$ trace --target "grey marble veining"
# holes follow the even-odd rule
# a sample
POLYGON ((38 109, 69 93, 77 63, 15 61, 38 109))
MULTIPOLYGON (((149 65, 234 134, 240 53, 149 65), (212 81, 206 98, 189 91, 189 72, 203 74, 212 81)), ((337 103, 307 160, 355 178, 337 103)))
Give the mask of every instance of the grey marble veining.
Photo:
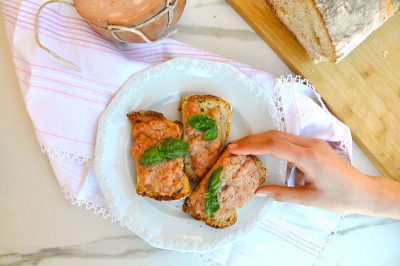
POLYGON ((223 0, 215 0, 211 1, 192 1, 196 3, 194 6, 195 8, 199 8, 203 7, 212 8, 218 5, 223 6, 227 5, 225 4, 227 3, 223 0))
MULTIPOLYGON (((137 236, 134 235, 130 236, 116 236, 99 239, 91 242, 67 246, 37 249, 31 248, 24 249, 20 251, 4 252, 0 252, 0 261, 1 265, 30 264, 37 265, 45 259, 52 258, 63 257, 86 258, 104 258, 116 256, 122 256, 124 257, 135 254, 148 253, 149 250, 154 250, 149 246, 145 246, 135 249, 128 249, 116 252, 113 249, 111 253, 107 253, 106 250, 98 250, 98 244, 111 244, 115 241, 123 241, 127 243, 137 240, 137 236)), ((157 253, 157 250, 153 251, 157 253)))
POLYGON ((199 35, 222 38, 230 38, 244 40, 258 40, 259 37, 254 31, 242 29, 224 29, 216 27, 211 27, 195 25, 194 26, 186 25, 178 25, 177 28, 179 34, 194 35, 199 35))
MULTIPOLYGON (((69 259, 81 259, 86 260, 91 259, 111 261, 115 259, 121 260, 126 259, 132 259, 139 260, 145 258, 161 256, 168 256, 178 252, 169 251, 155 248, 147 244, 137 236, 133 234, 131 235, 125 235, 100 238, 90 242, 65 246, 46 248, 40 248, 26 247, 19 249, 8 250, 5 248, 0 248, 0 265, 8 266, 15 265, 40 265, 46 261, 50 260, 69 259)), ((188 254, 178 253, 184 256, 191 256, 188 254)))
POLYGON ((366 220, 365 217, 356 215, 348 215, 345 219, 350 219, 355 221, 359 221, 361 223, 355 223, 351 225, 346 226, 346 225, 341 228, 337 233, 340 236, 342 236, 350 234, 356 232, 360 232, 360 231, 373 228, 376 229, 387 227, 392 227, 390 226, 397 227, 400 231, 400 222, 396 220, 390 219, 386 219, 375 217, 370 217, 366 220))
POLYGON ((171 38, 175 39, 226 57, 234 59, 276 75, 285 75, 291 73, 289 69, 272 50, 230 6, 223 0, 191 0, 187 2, 185 10, 181 19, 177 27, 178 33, 171 36, 171 38))

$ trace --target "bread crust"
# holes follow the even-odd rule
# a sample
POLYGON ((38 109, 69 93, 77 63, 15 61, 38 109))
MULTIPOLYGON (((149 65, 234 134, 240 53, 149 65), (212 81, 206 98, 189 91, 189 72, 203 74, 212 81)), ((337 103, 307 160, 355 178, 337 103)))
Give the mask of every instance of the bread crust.
MULTIPOLYGON (((225 120, 224 118, 225 125, 221 126, 221 128, 224 128, 225 132, 221 146, 221 147, 218 153, 218 157, 223 152, 224 146, 226 142, 229 137, 231 128, 231 122, 233 115, 232 107, 229 102, 222 98, 212 95, 193 95, 189 96, 185 96, 181 97, 179 110, 181 111, 181 120, 184 125, 189 118, 184 111, 185 107, 189 102, 194 101, 198 102, 200 105, 204 103, 214 105, 212 107, 219 106, 221 110, 225 112, 225 120)), ((201 180, 202 177, 197 176, 194 172, 191 162, 191 157, 188 152, 185 157, 185 171, 188 176, 190 180, 197 181, 201 180)), ((191 139, 184 130, 183 139, 187 142, 191 139)), ((208 166, 211 167, 212 165, 208 166)))
MULTIPOLYGON (((190 202, 190 194, 185 200, 183 207, 183 211, 191 215, 194 219, 202 221, 209 226, 215 228, 220 229, 228 227, 236 223, 237 219, 237 213, 236 209, 232 209, 232 213, 227 219, 221 220, 216 219, 207 217, 208 216, 203 216, 195 212, 193 207, 190 202)), ((247 155, 254 160, 259 170, 259 184, 260 186, 264 183, 267 174, 267 170, 266 168, 258 157, 253 155, 247 155)), ((198 187, 197 186, 196 191, 200 186, 204 186, 211 174, 216 169, 221 165, 222 161, 226 154, 229 154, 229 152, 226 148, 223 153, 218 160, 202 180, 198 187)))
POLYGON ((340 1, 318 0, 313 0, 315 7, 315 11, 319 13, 323 21, 326 30, 331 41, 334 57, 332 54, 331 62, 338 62, 347 55, 368 36, 375 30, 381 26, 396 10, 393 9, 393 3, 400 2, 399 0, 381 0, 377 1, 373 0, 355 1, 340 1))
MULTIPOLYGON (((314 63, 319 63, 319 62, 328 60, 331 56, 329 54, 325 54, 320 44, 318 44, 319 51, 314 51, 315 47, 312 47, 307 49, 305 44, 302 43, 300 35, 293 29, 283 21, 277 9, 282 8, 274 4, 274 0, 266 0, 275 16, 280 19, 281 23, 291 32, 298 42, 301 45, 308 55, 312 59, 314 63)), ((312 5, 317 13, 318 20, 324 25, 325 38, 328 38, 332 49, 333 49, 332 42, 329 35, 324 22, 320 13, 316 8, 314 0, 305 0, 304 3, 306 9, 308 8, 307 1, 312 5)), ((320 38, 317 35, 314 27, 313 32, 313 38, 319 41, 320 38)), ((305 16, 310 16, 310 14, 305 14, 305 16)))
POLYGON ((335 63, 338 61, 336 48, 335 47, 332 39, 327 28, 327 26, 324 20, 320 10, 319 10, 315 1, 316 0, 310 0, 310 1, 314 8, 317 13, 320 22, 323 26, 324 32, 325 32, 325 36, 330 44, 331 47, 330 48, 335 52, 333 53, 328 55, 330 62, 335 63))
POLYGON ((227 219, 225 220, 221 220, 211 219, 207 217, 204 217, 194 212, 193 206, 189 204, 187 200, 186 199, 183 205, 183 211, 190 214, 193 218, 197 220, 202 221, 211 227, 218 229, 222 229, 230 226, 236 223, 237 219, 237 212, 236 210, 232 211, 232 215, 227 219))
MULTIPOLYGON (((308 8, 309 12, 308 17, 311 13, 318 22, 313 23, 314 33, 319 28, 324 40, 326 47, 322 47, 320 43, 318 45, 325 54, 323 58, 329 59, 330 62, 337 63, 346 56, 375 30, 381 26, 385 21, 400 9, 400 0, 388 0, 342 1, 317 0, 310 0, 301 2, 306 6, 308 2, 312 7, 308 8), (323 35, 321 30, 325 33, 323 35)), ((279 10, 282 1, 278 0, 266 0, 271 7, 275 15, 283 21, 285 17, 280 17, 279 12, 277 12, 277 7, 279 10)), ((312 54, 312 46, 303 44, 304 48, 316 63, 321 61, 319 57, 312 54)), ((296 36, 297 40, 301 43, 301 33, 297 32, 290 23, 284 23, 287 28, 296 36)), ((293 12, 290 8, 284 8, 286 17, 294 17, 293 12)))
MULTIPOLYGON (((161 195, 152 191, 147 191, 141 182, 141 178, 137 171, 136 180, 136 191, 138 195, 145 197, 152 198, 159 201, 167 201, 180 200, 188 196, 192 190, 187 175, 184 173, 182 184, 182 189, 175 193, 170 196, 168 195, 161 195)), ((179 126, 180 132, 180 137, 182 136, 183 128, 181 121, 171 121, 165 118, 163 114, 153 111, 138 111, 128 113, 127 116, 133 126, 138 122, 142 122, 158 120, 162 120, 168 123, 173 123, 179 126)), ((177 166, 183 171, 184 167, 183 161, 177 166)), ((136 169, 140 168, 139 162, 135 160, 136 169)))
POLYGON ((266 180, 267 173, 267 169, 263 164, 262 162, 257 156, 253 155, 247 155, 250 157, 254 160, 259 170, 260 176, 259 182, 259 186, 261 186, 266 180))

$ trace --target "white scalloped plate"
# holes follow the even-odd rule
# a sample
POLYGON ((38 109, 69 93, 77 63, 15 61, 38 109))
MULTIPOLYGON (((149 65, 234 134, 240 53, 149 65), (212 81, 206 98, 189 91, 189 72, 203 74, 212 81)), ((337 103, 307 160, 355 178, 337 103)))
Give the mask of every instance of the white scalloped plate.
MULTIPOLYGON (((163 113, 168 119, 179 120, 178 104, 180 96, 194 94, 210 94, 222 97, 228 100, 233 106, 234 115, 230 139, 236 139, 246 135, 272 129, 279 129, 279 116, 272 98, 243 74, 232 66, 225 64, 199 60, 178 58, 151 68, 131 76, 103 113, 99 122, 95 158, 95 173, 106 200, 113 215, 130 230, 138 235, 153 246, 166 249, 190 251, 202 251, 211 250, 234 241, 250 232, 255 228, 268 211, 268 205, 266 200, 262 198, 255 198, 243 208, 238 210, 238 220, 236 224, 226 229, 212 229, 201 222, 193 219, 181 209, 183 201, 162 202, 138 196, 135 190, 135 167, 129 153, 132 142, 130 135, 131 126, 126 116, 128 112, 136 110, 153 110, 163 113)), ((273 176, 275 180, 284 180, 286 166, 284 162, 271 158, 261 156, 260 158, 269 169, 269 175, 273 176)))

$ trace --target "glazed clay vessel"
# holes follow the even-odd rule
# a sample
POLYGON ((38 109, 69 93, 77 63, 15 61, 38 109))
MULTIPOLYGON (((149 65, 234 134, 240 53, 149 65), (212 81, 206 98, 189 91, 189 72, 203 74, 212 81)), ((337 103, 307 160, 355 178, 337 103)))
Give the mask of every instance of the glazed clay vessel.
POLYGON ((169 27, 175 25, 182 15, 187 0, 73 0, 75 7, 79 14, 92 25, 97 32, 109 39, 127 42, 152 42, 158 40, 164 36, 169 27))

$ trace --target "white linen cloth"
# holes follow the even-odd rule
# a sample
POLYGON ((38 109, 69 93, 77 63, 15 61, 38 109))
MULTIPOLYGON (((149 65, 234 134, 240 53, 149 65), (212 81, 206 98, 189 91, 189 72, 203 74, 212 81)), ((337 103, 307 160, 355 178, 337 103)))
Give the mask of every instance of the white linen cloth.
MULTIPOLYGON (((312 86, 298 77, 276 78, 270 74, 260 71, 249 66, 190 46, 173 40, 166 40, 153 44, 120 44, 103 39, 70 7, 58 4, 45 9, 40 20, 40 34, 42 42, 65 58, 74 62, 81 68, 83 72, 76 72, 68 65, 52 57, 37 46, 34 37, 34 17, 43 0, 0 0, 0 4, 8 34, 18 78, 27 109, 33 123, 38 141, 49 159, 60 186, 72 203, 83 206, 106 218, 114 219, 109 212, 92 170, 92 163, 98 119, 105 107, 128 77, 133 74, 150 66, 181 56, 228 63, 233 65, 270 93, 277 92, 281 103, 277 108, 283 112, 285 127, 288 132, 304 136, 325 139, 340 153, 348 159, 351 159, 351 135, 347 126, 342 123, 329 113, 312 86)), ((192 254, 208 263, 216 265, 316 265, 323 255, 324 250, 343 219, 341 214, 290 204, 271 201, 270 213, 263 223, 250 236, 212 252, 192 254)))

